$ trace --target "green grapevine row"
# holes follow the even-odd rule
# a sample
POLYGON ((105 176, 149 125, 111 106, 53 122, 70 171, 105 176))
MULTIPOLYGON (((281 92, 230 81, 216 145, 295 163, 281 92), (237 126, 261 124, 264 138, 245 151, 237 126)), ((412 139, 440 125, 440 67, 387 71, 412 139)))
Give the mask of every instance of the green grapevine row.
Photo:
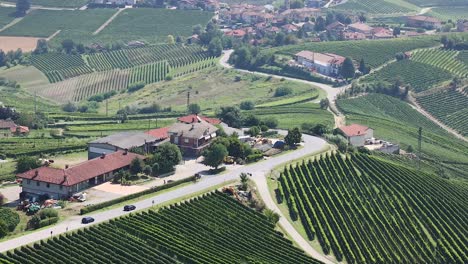
POLYGON ((161 61, 154 63, 135 67, 130 69, 130 78, 129 83, 143 82, 147 84, 158 82, 165 79, 166 75, 169 70, 169 66, 167 61, 161 61))
POLYGON ((413 53, 411 58, 412 60, 430 65, 440 68, 453 74, 460 77, 468 77, 468 65, 467 65, 461 61, 457 60, 457 57, 460 52, 458 51, 454 51, 438 49, 425 49, 413 53))
POLYGON ((183 202, 179 205, 162 209, 158 212, 151 211, 117 219, 91 228, 64 235, 30 246, 17 249, 0 256, 0 263, 67 263, 71 262, 98 263, 241 263, 276 263, 280 264, 319 263, 306 255, 298 249, 280 233, 274 230, 274 225, 267 221, 265 217, 243 206, 231 198, 219 193, 213 193, 189 202, 183 202))
POLYGON ((345 3, 337 6, 336 5, 336 9, 343 10, 348 10, 346 11, 353 10, 362 12, 375 13, 384 14, 407 13, 413 11, 412 9, 399 5, 395 3, 391 3, 390 1, 380 0, 350 0, 345 3))
POLYGON ((92 70, 84 61, 80 55, 70 55, 59 53, 45 53, 47 54, 35 55, 31 56, 31 64, 43 72, 47 77, 51 83, 60 81, 64 79, 71 78, 80 75, 86 74, 92 72, 92 70))
POLYGON ((280 176, 277 193, 279 203, 286 202, 289 209, 292 220, 300 220, 310 240, 317 239, 325 253, 335 255, 338 261, 346 260, 347 263, 467 263, 468 255, 465 249, 468 242, 468 224, 465 220, 468 216, 468 189, 464 186, 455 184, 435 176, 417 172, 364 155, 355 155, 344 157, 338 154, 331 154, 314 160, 304 161, 297 164, 288 166, 280 176))

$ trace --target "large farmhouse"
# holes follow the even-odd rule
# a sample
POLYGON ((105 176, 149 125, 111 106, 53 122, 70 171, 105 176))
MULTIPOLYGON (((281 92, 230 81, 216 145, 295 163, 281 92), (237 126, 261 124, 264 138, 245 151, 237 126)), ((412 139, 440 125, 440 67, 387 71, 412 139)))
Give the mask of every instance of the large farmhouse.
POLYGON ((115 173, 123 169, 128 169, 131 162, 136 157, 143 160, 146 157, 126 151, 118 151, 108 154, 103 154, 99 157, 92 159, 76 165, 60 169, 44 166, 17 175, 17 178, 21 180, 22 184, 22 189, 21 198, 38 198, 43 195, 56 199, 65 199, 76 193, 95 185, 100 184, 113 178, 115 173))
POLYGON ((324 75, 333 76, 338 76, 342 65, 345 59, 344 57, 335 54, 329 53, 319 53, 308 51, 301 51, 295 55, 298 63, 306 67, 311 70, 324 75))
POLYGON ((216 131, 219 129, 204 120, 199 120, 198 122, 190 123, 177 123, 169 127, 168 134, 171 142, 179 147, 185 155, 194 156, 200 155, 202 151, 210 145, 212 141, 216 136, 216 131))
POLYGON ((102 138, 92 141, 88 143, 88 159, 92 159, 101 156, 103 153, 106 154, 112 153, 121 150, 129 150, 133 148, 141 148, 145 152, 152 152, 160 141, 164 140, 166 138, 160 138, 141 132, 121 132, 102 138))
POLYGON ((411 27, 420 27, 432 29, 436 29, 441 28, 442 24, 441 21, 435 18, 426 16, 416 15, 418 16, 413 16, 407 17, 407 22, 406 24, 411 27))
POLYGON ((338 128, 347 139, 349 143, 350 144, 354 146, 364 146, 367 139, 371 139, 373 136, 373 129, 366 126, 361 125, 357 124, 352 124, 347 126, 343 126, 338 128))

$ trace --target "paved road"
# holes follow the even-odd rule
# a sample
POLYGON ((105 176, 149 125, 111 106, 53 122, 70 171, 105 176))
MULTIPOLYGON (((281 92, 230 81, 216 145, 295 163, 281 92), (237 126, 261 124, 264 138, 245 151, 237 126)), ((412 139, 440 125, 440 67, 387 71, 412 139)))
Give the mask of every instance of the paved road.
MULTIPOLYGON (((304 157, 322 150, 328 144, 320 138, 304 135, 304 147, 298 150, 250 165, 241 167, 232 170, 224 174, 216 176, 203 176, 201 180, 195 184, 190 185, 149 198, 135 203, 136 207, 139 209, 149 208, 153 205, 152 200, 156 205, 191 194, 193 194, 203 190, 231 180, 238 179, 240 172, 248 172, 253 174, 254 181, 259 185, 260 194, 270 208, 276 211, 279 211, 266 189, 266 181, 262 184, 262 178, 264 179, 266 174, 279 164, 304 157)), ((50 237, 52 231, 52 235, 56 235, 84 227, 80 222, 81 216, 73 216, 64 221, 51 227, 0 243, 0 252, 6 251, 50 237)), ((332 263, 325 259, 308 244, 287 221, 281 219, 280 223, 284 228, 297 242, 305 251, 314 257, 328 263, 332 263)), ((89 215, 96 219, 95 224, 127 214, 120 208, 114 209, 89 215)))

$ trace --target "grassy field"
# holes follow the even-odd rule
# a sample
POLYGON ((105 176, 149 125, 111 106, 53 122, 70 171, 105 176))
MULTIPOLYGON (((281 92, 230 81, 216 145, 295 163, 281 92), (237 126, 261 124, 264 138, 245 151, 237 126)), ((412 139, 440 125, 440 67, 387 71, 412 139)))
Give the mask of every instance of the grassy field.
MULTIPOLYGON (((346 115, 347 119, 347 123, 357 123, 373 127, 375 136, 401 145, 401 149, 406 149, 410 144, 415 150, 417 147, 417 134, 419 126, 423 128, 423 133, 422 152, 426 158, 442 161, 444 166, 450 167, 450 162, 457 162, 468 168, 468 158, 466 152, 468 145, 466 142, 457 139, 420 114, 403 101, 389 96, 378 94, 371 94, 366 96, 350 99, 338 100, 337 105, 346 115)), ((468 178, 466 171, 460 175, 453 175, 468 178)))
MULTIPOLYGON (((5 181, 10 181, 15 179, 16 162, 15 162, 12 160, 7 160, 7 162, 1 162, 0 165, 0 182, 5 181)), ((1 188, 0 191, 1 193, 1 188)))
MULTIPOLYGON (((109 112, 113 113, 118 110, 119 102, 121 106, 130 105, 140 106, 155 103, 159 104, 164 107, 171 106, 173 110, 186 110, 187 92, 191 86, 190 102, 199 104, 203 111, 213 111, 221 106, 232 105, 237 105, 246 100, 250 100, 258 104, 283 99, 280 97, 273 97, 276 88, 281 87, 290 87, 293 91, 293 95, 297 95, 315 89, 309 85, 290 81, 280 81, 279 79, 262 77, 249 74, 239 73, 233 70, 222 69, 218 67, 200 71, 199 73, 187 75, 168 82, 163 82, 150 85, 136 92, 128 94, 120 94, 115 96, 110 99, 108 104, 109 112), (235 81, 236 77, 240 77, 239 81, 235 81)), ((99 112, 103 112, 106 110, 102 107, 99 112)))
POLYGON ((396 62, 387 65, 383 68, 365 77, 361 82, 372 82, 381 81, 394 82, 398 77, 402 80, 404 84, 411 84, 413 92, 419 92, 427 90, 445 81, 452 79, 452 75, 449 72, 437 67, 431 65, 413 61, 411 60, 406 60, 402 61, 396 62))
POLYGON ((334 118, 332 114, 326 110, 320 109, 318 104, 314 103, 301 103, 299 104, 260 108, 253 110, 249 111, 245 111, 245 113, 250 113, 260 118, 275 117, 279 122, 278 127, 280 128, 287 129, 296 127, 300 128, 303 123, 311 123, 318 124, 316 123, 324 124, 331 128, 333 127, 334 123, 334 118))
POLYGON ((13 36, 26 36, 47 38, 58 30, 62 32, 53 40, 58 42, 70 36, 82 36, 82 38, 73 39, 74 41, 79 42, 88 37, 117 11, 113 9, 88 9, 90 10, 74 11, 63 10, 59 11, 53 10, 34 10, 21 21, 13 26, 0 33, 0 35, 13 36))
POLYGON ((293 55, 302 50, 308 50, 318 52, 329 52, 344 56, 348 56, 358 62, 362 59, 373 68, 381 65, 390 60, 394 59, 396 53, 408 51, 416 49, 431 47, 439 45, 439 37, 431 36, 424 36, 426 37, 410 38, 404 38, 388 40, 375 40, 371 41, 367 40, 361 41, 339 41, 333 42, 307 43, 274 48, 264 51, 265 52, 271 52, 280 54, 293 55))
POLYGON ((287 166, 280 175, 275 193, 279 204, 287 205, 292 221, 301 223, 309 240, 318 241, 325 254, 333 254, 338 262, 355 263, 464 263, 468 258, 464 247, 466 232, 463 227, 465 223, 462 219, 468 205, 465 198, 468 193, 468 187, 432 174, 423 173, 403 166, 385 162, 381 158, 365 155, 349 155, 345 157, 339 154, 333 154, 302 161, 287 166), (434 251, 434 246, 444 244, 443 249, 434 251))
POLYGON ((78 8, 83 6, 89 2, 88 0, 32 0, 31 3, 33 5, 37 5, 47 7, 54 7, 73 8, 78 8))
MULTIPOLYGON (((105 29, 95 36, 95 40, 101 42, 129 41, 134 40, 140 40, 152 43, 159 43, 166 42, 167 35, 180 36, 190 36, 192 33, 192 27, 197 24, 206 25, 213 15, 212 13, 192 10, 172 10, 148 8, 137 8, 135 9, 127 9, 120 13, 105 29)), ((87 42, 87 40, 80 40, 83 42, 87 42)))
POLYGON ((15 18, 14 14, 16 11, 16 9, 15 8, 5 7, 0 7, 0 29, 9 23, 15 18))
POLYGON ((349 0, 345 3, 339 5, 333 8, 341 11, 349 11, 357 13, 361 12, 374 14, 380 14, 385 15, 399 13, 408 13, 417 11, 420 8, 403 0, 349 0))

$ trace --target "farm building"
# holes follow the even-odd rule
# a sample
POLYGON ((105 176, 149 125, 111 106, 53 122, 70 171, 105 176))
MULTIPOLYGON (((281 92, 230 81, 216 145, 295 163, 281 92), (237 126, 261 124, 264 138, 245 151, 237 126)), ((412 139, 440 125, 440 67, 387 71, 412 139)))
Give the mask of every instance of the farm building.
POLYGON ((296 60, 298 63, 312 70, 324 75, 333 76, 338 76, 341 66, 346 58, 335 54, 329 53, 319 53, 308 51, 302 51, 296 54, 295 53, 296 60))
POLYGON ((346 137, 350 145, 357 146, 364 146, 367 139, 371 139, 373 136, 373 129, 366 126, 364 126, 357 124, 351 124, 351 125, 339 127, 339 131, 346 137))
POLYGON ((416 15, 418 16, 413 16, 407 17, 407 23, 406 21, 407 26, 414 27, 419 27, 432 29, 436 29, 441 28, 442 25, 440 20, 437 19, 432 17, 424 16, 416 15))
POLYGON ((347 29, 352 32, 356 32, 364 34, 366 37, 370 37, 371 36, 373 32, 373 28, 366 24, 361 22, 357 22, 359 23, 355 23, 348 25, 347 29))
POLYGON ((46 194, 49 198, 58 199, 62 199, 67 198, 76 193, 95 185, 103 183, 113 178, 115 173, 123 169, 127 169, 134 158, 144 159, 144 156, 124 151, 118 151, 108 154, 102 154, 101 156, 70 167, 66 166, 65 169, 60 169, 44 166, 17 175, 17 178, 21 180, 22 184, 22 191, 20 195, 21 198, 38 198, 46 194))
POLYGON ((213 125, 217 125, 221 123, 221 120, 220 120, 216 118, 211 118, 195 114, 191 114, 193 115, 182 116, 184 117, 179 117, 177 120, 182 123, 188 123, 186 124, 197 123, 201 121, 204 121, 213 125))
POLYGON ((14 123, 14 121, 10 120, 0 120, 0 137, 8 137, 11 135, 24 135, 28 133, 29 133, 29 128, 25 126, 19 126, 14 123))
POLYGON ((88 159, 92 159, 98 157, 100 157, 103 153, 106 154, 112 153, 121 150, 129 150, 133 148, 142 148, 144 152, 150 152, 154 150, 158 143, 165 139, 164 138, 160 138, 141 132, 121 132, 102 138, 92 141, 88 143, 88 159))
POLYGON ((299 22, 303 21, 307 18, 320 16, 321 12, 321 10, 320 9, 312 8, 300 8, 298 9, 288 9, 280 14, 280 17, 284 20, 288 20, 299 21, 299 22))
POLYGON ((468 20, 464 19, 459 19, 457 22, 457 31, 460 32, 468 32, 468 20))
POLYGON ((168 132, 170 142, 178 146, 182 151, 184 155, 193 156, 198 156, 206 148, 210 145, 213 140, 217 136, 216 132, 218 128, 207 122, 200 119, 196 122, 192 123, 184 123, 180 122, 173 125, 169 127, 168 132))

